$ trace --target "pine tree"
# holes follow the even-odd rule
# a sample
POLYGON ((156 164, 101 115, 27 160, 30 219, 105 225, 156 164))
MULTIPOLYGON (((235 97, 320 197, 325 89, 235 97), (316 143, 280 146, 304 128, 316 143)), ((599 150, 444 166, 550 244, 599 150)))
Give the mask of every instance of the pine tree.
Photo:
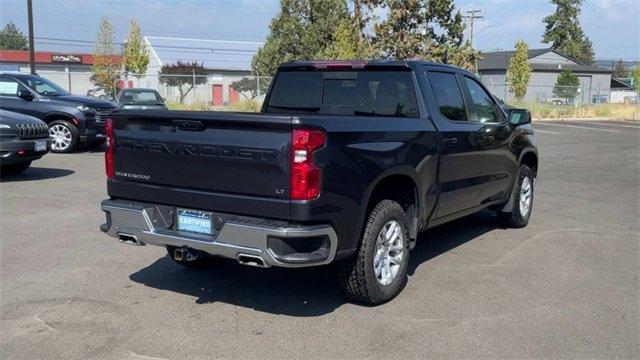
POLYGON ((334 42, 337 29, 344 23, 345 19, 349 19, 349 13, 346 0, 280 0, 280 12, 275 16, 270 25, 270 32, 263 47, 258 50, 252 61, 252 70, 255 76, 269 76, 273 74, 280 63, 287 61, 309 59, 320 59, 326 52, 328 47, 334 42))
POLYGON ((464 40, 464 35, 465 25, 460 11, 455 12, 453 0, 425 0, 424 10, 427 28, 426 27, 427 40, 426 58, 433 61, 447 63, 471 70, 475 68, 477 61, 481 58, 479 52, 475 51, 469 42, 464 40))
POLYGON ((562 72, 558 77, 555 85, 553 89, 553 93, 559 98, 572 99, 576 97, 578 90, 580 86, 579 78, 568 69, 562 72))
POLYGON ((579 22, 579 17, 583 0, 550 0, 556 7, 554 14, 547 16, 543 20, 546 24, 542 42, 550 44, 552 48, 566 55, 586 64, 591 64, 594 60, 594 53, 591 42, 588 37, 584 34, 579 22))
POLYGON ((29 45, 27 39, 23 34, 16 26, 13 22, 8 22, 5 26, 0 32, 0 49, 13 50, 28 50, 29 45))
POLYGON ((615 63, 612 76, 616 78, 625 78, 629 76, 629 73, 621 58, 619 61, 615 63))
POLYGON ((358 41, 358 36, 356 32, 354 32, 352 26, 346 21, 336 28, 333 36, 334 38, 334 42, 328 45, 323 54, 323 58, 328 59, 352 59, 363 58, 363 56, 359 56, 358 41))
POLYGON ((149 55, 147 47, 141 34, 141 30, 138 24, 135 20, 131 20, 128 38, 127 39, 124 45, 123 54, 125 70, 127 73, 131 73, 139 79, 146 73, 149 62, 149 55))
POLYGON ((530 78, 532 69, 528 61, 528 45, 523 40, 519 40, 515 46, 515 51, 510 60, 509 63, 506 76, 509 84, 509 92, 513 93, 517 101, 521 102, 525 96, 530 78))
POLYGON ((378 53, 373 46, 370 34, 370 23, 378 19, 372 11, 381 4, 382 0, 350 0, 353 11, 351 18, 352 30, 354 34, 354 38, 356 53, 356 58, 362 59, 378 57, 378 53))
POLYGON ((473 69, 476 62, 480 58, 479 53, 472 48, 468 41, 464 41, 464 32, 465 26, 460 12, 455 12, 453 0, 381 0, 381 6, 389 10, 386 19, 375 26, 374 44, 382 50, 384 56, 401 59, 418 58, 455 65, 469 69, 473 69))
POLYGON ((423 24, 425 19, 421 11, 423 3, 419 0, 386 0, 382 2, 382 7, 388 9, 388 13, 385 20, 375 25, 374 45, 380 49, 384 56, 396 59, 407 59, 416 57, 424 53, 424 47, 423 24))
POLYGON ((107 17, 103 17, 100 22, 100 26, 94 50, 94 59, 92 81, 97 85, 103 88, 109 95, 114 95, 117 88, 117 84, 120 78, 121 60, 120 56, 116 53, 115 46, 113 42, 113 37, 115 33, 113 26, 107 17))

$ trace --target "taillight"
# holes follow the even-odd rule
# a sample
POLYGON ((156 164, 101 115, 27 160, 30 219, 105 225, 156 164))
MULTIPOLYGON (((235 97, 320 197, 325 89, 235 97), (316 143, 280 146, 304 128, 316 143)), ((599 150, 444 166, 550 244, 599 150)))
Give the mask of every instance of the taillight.
POLYGON ((318 130, 293 130, 292 136, 291 167, 291 200, 309 200, 318 197, 320 192, 320 169, 313 161, 313 152, 323 146, 325 142, 325 136, 323 132, 318 130))
POLYGON ((114 138, 113 123, 112 119, 107 119, 105 125, 105 129, 106 141, 107 147, 105 153, 105 169, 106 175, 108 179, 115 179, 115 171, 113 162, 114 142, 114 138))

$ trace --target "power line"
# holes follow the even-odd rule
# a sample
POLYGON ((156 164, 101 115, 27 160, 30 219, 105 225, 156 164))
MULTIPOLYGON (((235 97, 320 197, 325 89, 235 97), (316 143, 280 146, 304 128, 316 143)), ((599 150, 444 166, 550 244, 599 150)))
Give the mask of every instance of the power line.
MULTIPOLYGON (((179 49, 194 50, 217 51, 223 51, 244 53, 248 53, 253 54, 258 50, 232 49, 205 47, 179 46, 167 45, 152 45, 153 48, 179 49)), ((45 37, 35 37, 33 38, 39 40, 56 41, 78 43, 89 44, 93 46, 96 42, 88 40, 68 39, 45 37)), ((114 45, 124 45, 124 42, 113 42, 114 45)), ((18 37, 27 38, 25 35, 8 35, 18 37)), ((69 46, 73 46, 75 45, 69 44, 65 44, 69 46)), ((197 41, 197 38, 192 40, 197 41)), ((58 44, 61 45, 66 45, 64 44, 58 44)))
POLYGON ((470 15, 466 15, 462 17, 470 20, 470 41, 473 49, 475 49, 474 36, 474 24, 476 19, 484 19, 484 16, 475 15, 482 12, 482 10, 478 9, 472 9, 465 12, 470 15))

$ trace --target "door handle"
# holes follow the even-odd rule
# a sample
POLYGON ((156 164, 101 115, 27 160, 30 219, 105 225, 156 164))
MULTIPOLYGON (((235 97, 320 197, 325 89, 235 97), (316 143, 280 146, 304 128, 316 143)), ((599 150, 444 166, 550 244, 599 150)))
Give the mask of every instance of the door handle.
POLYGON ((455 137, 451 137, 449 138, 445 138, 442 140, 445 145, 449 147, 451 147, 457 144, 458 139, 455 137))

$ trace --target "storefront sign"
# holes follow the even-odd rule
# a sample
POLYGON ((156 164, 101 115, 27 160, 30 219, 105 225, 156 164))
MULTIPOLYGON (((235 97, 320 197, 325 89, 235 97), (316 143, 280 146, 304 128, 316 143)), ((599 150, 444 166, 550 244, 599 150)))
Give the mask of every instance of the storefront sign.
POLYGON ((64 54, 52 54, 51 57, 51 61, 54 63, 82 63, 82 59, 80 55, 64 54))

